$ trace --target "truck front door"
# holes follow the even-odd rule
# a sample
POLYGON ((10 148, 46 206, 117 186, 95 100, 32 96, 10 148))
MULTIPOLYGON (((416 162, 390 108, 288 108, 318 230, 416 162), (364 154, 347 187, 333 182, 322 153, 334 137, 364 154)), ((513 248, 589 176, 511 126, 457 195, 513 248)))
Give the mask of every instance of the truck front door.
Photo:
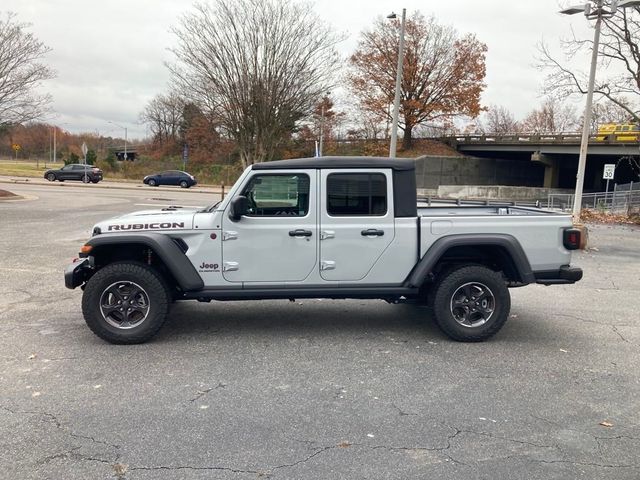
POLYGON ((321 172, 320 253, 320 274, 323 279, 329 281, 358 281, 363 280, 393 240, 395 233, 391 170, 363 170, 328 169, 321 172))
POLYGON ((231 221, 226 210, 223 219, 223 277, 230 282, 265 282, 279 284, 286 282, 300 282, 307 278, 315 269, 317 264, 317 241, 318 237, 316 188, 317 182, 317 170, 301 171, 288 170, 284 172, 255 173, 249 177, 239 194, 248 198, 249 212, 237 221, 231 221))

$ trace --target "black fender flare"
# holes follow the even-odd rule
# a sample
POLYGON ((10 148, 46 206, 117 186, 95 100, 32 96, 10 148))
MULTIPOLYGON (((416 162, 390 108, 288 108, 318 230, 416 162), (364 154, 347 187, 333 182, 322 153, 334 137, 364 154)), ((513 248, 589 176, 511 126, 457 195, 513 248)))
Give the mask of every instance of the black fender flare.
POLYGON ((200 290, 204 287, 204 283, 201 277, 196 270, 191 262, 169 235, 151 232, 147 233, 142 233, 127 234, 112 233, 97 235, 93 237, 85 244, 92 247, 90 255, 94 257, 94 252, 99 253, 100 247, 119 245, 142 245, 151 249, 164 263, 176 280, 181 289, 186 292, 200 290))
POLYGON ((405 281, 405 285, 411 287, 421 287, 427 276, 450 248, 461 246, 495 246, 504 249, 512 259, 521 283, 525 284, 534 283, 536 280, 527 257, 517 239, 511 235, 505 234, 458 234, 445 236, 435 241, 411 272, 405 281))

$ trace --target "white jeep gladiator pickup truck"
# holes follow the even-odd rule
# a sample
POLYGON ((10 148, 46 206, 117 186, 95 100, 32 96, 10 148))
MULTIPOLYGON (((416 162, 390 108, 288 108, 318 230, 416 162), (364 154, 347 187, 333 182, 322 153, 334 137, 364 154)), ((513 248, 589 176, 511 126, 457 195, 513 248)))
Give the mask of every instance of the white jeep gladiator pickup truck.
POLYGON ((316 298, 381 299, 390 302, 412 302, 428 305, 438 326, 451 338, 461 341, 481 341, 495 334, 507 320, 510 309, 509 288, 535 283, 549 285, 574 283, 582 278, 582 269, 570 267, 571 251, 584 247, 587 232, 573 227, 571 216, 533 208, 502 206, 417 205, 414 161, 405 159, 354 157, 322 157, 255 164, 246 169, 223 201, 200 210, 175 207, 132 213, 96 224, 91 238, 81 249, 80 258, 64 271, 67 288, 83 288, 82 308, 85 321, 94 333, 112 343, 139 343, 149 340, 163 325, 171 303, 178 300, 213 301, 316 298))

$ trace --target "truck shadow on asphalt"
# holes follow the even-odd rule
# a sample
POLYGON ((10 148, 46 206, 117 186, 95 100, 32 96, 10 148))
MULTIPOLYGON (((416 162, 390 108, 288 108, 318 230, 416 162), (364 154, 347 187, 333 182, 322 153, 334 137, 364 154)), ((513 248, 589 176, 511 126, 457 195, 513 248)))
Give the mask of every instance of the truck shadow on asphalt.
MULTIPOLYGON (((375 301, 305 300, 296 303, 280 300, 254 302, 213 302, 209 304, 197 304, 193 302, 179 302, 173 305, 166 323, 153 342, 173 342, 198 339, 203 341, 242 336, 281 337, 314 337, 320 339, 359 339, 363 337, 388 336, 426 341, 455 343, 439 330, 427 308, 414 305, 392 305, 375 301)), ((487 342, 544 343, 559 332, 546 331, 537 321, 518 321, 510 319, 496 337, 487 342)))

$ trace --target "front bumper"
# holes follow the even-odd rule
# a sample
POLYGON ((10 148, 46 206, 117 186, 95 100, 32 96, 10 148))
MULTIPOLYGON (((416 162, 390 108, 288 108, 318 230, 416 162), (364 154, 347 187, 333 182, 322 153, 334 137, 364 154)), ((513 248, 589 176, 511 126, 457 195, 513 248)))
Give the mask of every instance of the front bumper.
POLYGON ((549 285, 572 284, 581 280, 583 276, 583 272, 582 269, 577 267, 564 266, 556 271, 542 271, 534 272, 534 275, 538 284, 549 285))
POLYGON ((66 267, 64 272, 65 286, 66 288, 73 289, 81 285, 89 279, 93 270, 93 269, 88 258, 82 258, 66 267))

